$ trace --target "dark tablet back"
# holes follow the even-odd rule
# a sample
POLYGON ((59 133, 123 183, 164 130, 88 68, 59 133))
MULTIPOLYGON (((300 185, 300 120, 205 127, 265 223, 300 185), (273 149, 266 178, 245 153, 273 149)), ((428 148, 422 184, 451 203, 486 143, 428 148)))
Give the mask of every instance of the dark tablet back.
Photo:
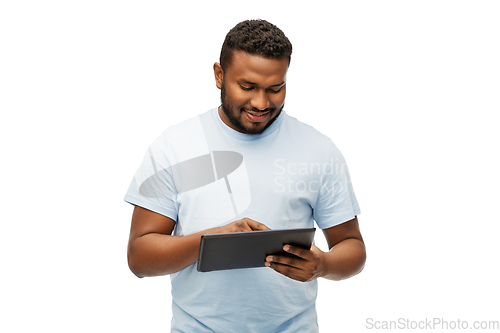
POLYGON ((264 267, 266 255, 275 254, 294 256, 283 251, 283 246, 287 244, 308 249, 310 248, 314 237, 315 228, 272 230, 203 235, 201 239, 197 270, 201 272, 205 272, 217 270, 258 267, 264 267))

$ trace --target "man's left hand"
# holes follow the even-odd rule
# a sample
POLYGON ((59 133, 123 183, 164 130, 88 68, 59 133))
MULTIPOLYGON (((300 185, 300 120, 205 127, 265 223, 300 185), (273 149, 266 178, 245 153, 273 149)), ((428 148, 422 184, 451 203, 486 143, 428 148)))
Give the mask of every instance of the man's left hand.
POLYGON ((295 255, 298 257, 291 257, 280 255, 270 255, 266 257, 265 265, 286 276, 297 281, 306 282, 314 280, 321 276, 323 272, 323 261, 324 252, 314 245, 312 245, 310 250, 305 249, 288 245, 286 245, 282 248, 287 252, 295 255))

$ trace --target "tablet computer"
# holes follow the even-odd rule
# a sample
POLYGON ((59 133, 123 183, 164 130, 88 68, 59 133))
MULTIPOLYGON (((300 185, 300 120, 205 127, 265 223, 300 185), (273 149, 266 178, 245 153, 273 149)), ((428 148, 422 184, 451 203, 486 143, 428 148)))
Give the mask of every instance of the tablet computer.
POLYGON ((315 228, 304 228, 302 229, 294 229, 272 230, 228 233, 203 235, 201 238, 198 261, 197 270, 201 272, 207 272, 217 270, 235 269, 257 267, 265 267, 265 259, 267 255, 276 254, 294 256, 293 254, 288 253, 283 250, 283 246, 287 244, 308 249, 310 248, 314 237, 315 228))

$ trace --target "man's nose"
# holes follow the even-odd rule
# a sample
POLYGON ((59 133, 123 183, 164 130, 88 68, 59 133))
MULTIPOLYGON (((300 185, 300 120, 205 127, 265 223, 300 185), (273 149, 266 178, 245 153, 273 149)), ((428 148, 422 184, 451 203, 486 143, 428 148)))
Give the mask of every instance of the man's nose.
POLYGON ((254 108, 262 111, 270 107, 270 103, 267 94, 264 90, 259 90, 261 91, 257 91, 251 100, 251 106, 254 108))

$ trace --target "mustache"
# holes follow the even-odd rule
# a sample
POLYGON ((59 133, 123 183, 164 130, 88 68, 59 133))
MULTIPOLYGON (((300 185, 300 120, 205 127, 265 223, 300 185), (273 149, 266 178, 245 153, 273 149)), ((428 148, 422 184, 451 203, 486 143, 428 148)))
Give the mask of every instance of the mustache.
POLYGON ((262 113, 272 112, 276 110, 276 108, 267 108, 263 110, 262 110, 255 108, 242 108, 241 111, 249 111, 257 114, 262 113))

